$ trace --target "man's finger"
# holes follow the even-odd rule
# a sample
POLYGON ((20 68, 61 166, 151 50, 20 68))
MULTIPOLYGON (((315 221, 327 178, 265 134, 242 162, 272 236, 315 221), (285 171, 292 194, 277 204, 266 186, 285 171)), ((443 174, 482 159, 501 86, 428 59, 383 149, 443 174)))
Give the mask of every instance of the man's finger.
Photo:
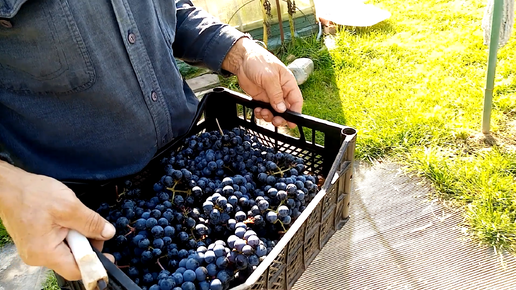
MULTIPOLYGON (((90 240, 91 245, 100 252, 102 252, 104 243, 104 241, 100 240, 92 240, 94 239, 90 240)), ((115 263, 115 259, 113 255, 108 253, 103 253, 105 257, 106 257, 113 263, 115 263)))
POLYGON ((261 112, 262 109, 260 108, 255 108, 254 110, 255 118, 258 119, 262 119, 261 112))
POLYGON ((281 113, 285 112, 287 108, 285 103, 284 94, 280 81, 277 75, 271 74, 270 77, 266 78, 264 87, 267 93, 268 98, 271 105, 275 111, 281 113))
POLYGON ((261 118, 259 119, 262 119, 266 121, 266 122, 270 122, 272 121, 274 116, 270 110, 262 108, 260 112, 261 118))
POLYGON ((273 125, 277 127, 284 126, 288 123, 281 117, 277 116, 275 116, 272 121, 273 125))
POLYGON ((78 198, 75 202, 69 205, 68 214, 59 221, 62 226, 76 230, 88 238, 99 240, 109 240, 115 235, 116 231, 114 226, 94 211, 85 206, 78 198))
POLYGON ((287 101, 289 105, 288 109, 295 112, 300 113, 302 112, 303 103, 303 99, 301 91, 295 80, 295 78, 286 76, 287 80, 283 85, 283 90, 285 91, 286 95, 286 101, 287 101))
POLYGON ((51 255, 49 262, 45 266, 55 271, 65 279, 69 281, 76 281, 81 279, 80 271, 77 265, 69 247, 63 242, 61 242, 50 255, 51 255))
POLYGON ((113 255, 108 253, 104 253, 104 256, 109 259, 112 263, 115 263, 115 259, 113 255))
POLYGON ((105 241, 99 240, 90 239, 90 241, 91 245, 99 251, 101 252, 103 248, 104 242, 105 241))

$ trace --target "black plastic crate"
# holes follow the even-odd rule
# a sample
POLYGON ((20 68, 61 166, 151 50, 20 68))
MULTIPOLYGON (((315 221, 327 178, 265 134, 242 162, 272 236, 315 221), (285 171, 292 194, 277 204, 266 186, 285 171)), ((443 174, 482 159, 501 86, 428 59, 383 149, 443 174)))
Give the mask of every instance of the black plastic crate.
MULTIPOLYGON (((296 138, 279 132, 277 128, 269 129, 256 123, 254 116, 254 108, 259 107, 272 109, 269 104, 253 100, 249 97, 223 88, 215 88, 204 96, 200 103, 196 118, 186 135, 177 139, 164 149, 160 151, 142 171, 134 176, 108 182, 104 184, 84 184, 73 182, 66 182, 76 193, 83 202, 90 207, 96 209, 101 202, 114 203, 124 186, 124 180, 131 179, 134 186, 142 187, 151 186, 163 174, 160 162, 163 156, 169 155, 173 150, 178 150, 186 137, 205 131, 224 129, 231 129, 238 126, 250 134, 257 136, 261 142, 274 148, 278 151, 286 152, 304 159, 307 172, 324 177, 324 181, 318 193, 266 258, 243 284, 232 288, 232 290, 255 289, 290 289, 336 230, 343 226, 348 219, 350 190, 356 138, 355 129, 301 114, 288 111, 279 115, 298 126, 300 137, 296 138), (322 144, 317 144, 315 136, 324 136, 322 144)), ((97 252, 109 275, 108 289, 119 290, 142 290, 129 277, 101 254, 97 252)), ((68 282, 64 289, 83 290, 81 282, 68 282)))

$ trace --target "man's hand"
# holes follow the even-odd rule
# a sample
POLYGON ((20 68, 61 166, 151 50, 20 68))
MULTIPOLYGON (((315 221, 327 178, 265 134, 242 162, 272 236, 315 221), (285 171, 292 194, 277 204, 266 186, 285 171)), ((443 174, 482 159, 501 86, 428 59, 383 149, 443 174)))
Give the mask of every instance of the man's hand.
POLYGON ((0 216, 4 225, 11 236, 23 261, 28 265, 37 266, 44 266, 53 270, 69 281, 81 280, 80 272, 72 254, 65 241, 69 229, 74 229, 91 239, 94 247, 101 250, 103 245, 103 241, 112 238, 115 234, 115 228, 97 213, 83 205, 70 189, 60 182, 50 177, 28 173, 7 163, 0 161, 0 216))
MULTIPOLYGON (((241 38, 234 45, 226 57, 222 65, 222 68, 236 75, 241 88, 254 99, 270 103, 276 112, 283 112, 287 109, 296 112, 301 112, 303 103, 302 95, 295 78, 291 71, 277 58, 274 55, 251 40, 246 38, 241 38)), ((284 119, 278 116, 274 117, 273 113, 266 109, 256 108, 255 113, 256 117, 272 123, 276 126, 282 126, 287 123, 284 119)), ((288 122, 289 127, 294 128, 295 124, 288 122)))

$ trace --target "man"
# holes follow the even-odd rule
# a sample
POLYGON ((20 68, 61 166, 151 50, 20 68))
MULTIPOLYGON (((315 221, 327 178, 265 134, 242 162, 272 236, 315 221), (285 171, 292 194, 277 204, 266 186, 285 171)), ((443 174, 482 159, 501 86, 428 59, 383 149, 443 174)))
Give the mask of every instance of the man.
MULTIPOLYGON (((7 0, 0 2, 0 153, 0 217, 15 243, 22 260, 29 265, 49 267, 68 280, 80 280, 80 274, 69 249, 63 241, 69 229, 75 229, 91 239, 94 246, 101 249, 103 241, 113 237, 115 229, 100 216, 82 204, 71 190, 58 180, 104 180, 136 173, 144 167, 158 149, 186 131, 196 110, 197 100, 180 75, 174 56, 194 65, 203 66, 225 75, 236 74, 242 87, 252 98, 269 102, 278 113, 288 109, 301 112, 302 96, 293 76, 278 59, 236 30, 219 22, 187 1, 153 0, 102 0, 80 1, 54 0, 7 0)), ((256 109, 256 116, 278 126, 286 121, 265 109, 256 109)))

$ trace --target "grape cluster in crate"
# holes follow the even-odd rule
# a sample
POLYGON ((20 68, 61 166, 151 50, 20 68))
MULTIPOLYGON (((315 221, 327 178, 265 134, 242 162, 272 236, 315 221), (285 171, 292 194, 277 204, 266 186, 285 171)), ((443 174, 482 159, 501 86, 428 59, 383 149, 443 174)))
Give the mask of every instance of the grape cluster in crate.
POLYGON ((260 142, 258 138, 239 128, 230 130, 206 132, 186 138, 184 146, 161 161, 165 174, 153 185, 154 195, 151 199, 143 199, 143 189, 131 187, 130 182, 115 206, 103 203, 97 211, 115 225, 117 232, 115 238, 106 243, 104 251, 114 254, 118 266, 144 290, 226 289, 244 282, 275 245, 318 192, 318 178, 306 173, 303 159, 284 152, 278 152, 260 142))

